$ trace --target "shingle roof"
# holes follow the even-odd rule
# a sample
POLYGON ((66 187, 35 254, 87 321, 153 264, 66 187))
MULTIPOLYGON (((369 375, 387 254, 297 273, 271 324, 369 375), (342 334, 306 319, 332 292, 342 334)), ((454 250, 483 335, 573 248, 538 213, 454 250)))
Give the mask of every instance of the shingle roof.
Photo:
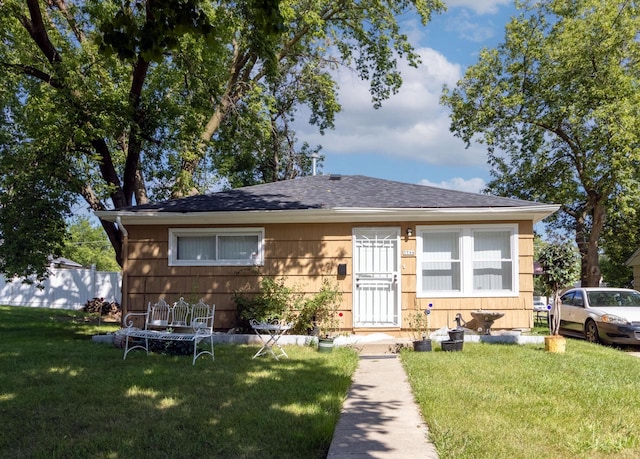
POLYGON ((541 205, 534 202, 458 191, 405 183, 356 175, 318 175, 247 187, 149 204, 119 209, 132 212, 145 211, 180 213, 279 210, 325 209, 343 208, 399 209, 446 208, 518 208, 541 205))

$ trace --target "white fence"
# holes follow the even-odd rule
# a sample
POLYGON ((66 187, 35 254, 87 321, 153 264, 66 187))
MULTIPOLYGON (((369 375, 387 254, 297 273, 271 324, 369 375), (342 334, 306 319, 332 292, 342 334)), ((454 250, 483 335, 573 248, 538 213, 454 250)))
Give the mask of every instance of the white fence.
POLYGON ((21 278, 9 280, 0 275, 0 305, 40 307, 63 309, 81 309, 90 300, 97 297, 103 298, 107 301, 115 301, 121 304, 121 285, 122 277, 120 272, 104 272, 93 269, 51 269, 51 276, 41 284, 42 289, 35 284, 25 284, 21 278))

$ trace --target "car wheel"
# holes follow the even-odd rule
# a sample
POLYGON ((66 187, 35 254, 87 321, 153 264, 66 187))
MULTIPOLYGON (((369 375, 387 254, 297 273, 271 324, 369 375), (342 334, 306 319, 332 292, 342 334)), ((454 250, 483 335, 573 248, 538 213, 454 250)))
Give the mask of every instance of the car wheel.
POLYGON ((589 319, 585 324, 585 339, 592 343, 597 343, 600 341, 597 326, 595 322, 589 319))

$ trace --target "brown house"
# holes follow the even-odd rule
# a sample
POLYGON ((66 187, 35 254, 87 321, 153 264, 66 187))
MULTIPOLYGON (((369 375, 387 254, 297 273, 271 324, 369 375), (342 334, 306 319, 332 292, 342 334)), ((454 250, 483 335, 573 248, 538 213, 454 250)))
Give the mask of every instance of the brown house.
POLYGON ((406 318, 410 310, 426 308, 432 303, 431 328, 455 325, 456 313, 470 321, 469 311, 481 309, 505 312, 495 328, 519 328, 532 326, 533 266, 533 224, 555 212, 559 206, 408 184, 366 177, 333 175, 308 177, 98 213, 101 218, 119 223, 124 239, 122 302, 124 311, 144 311, 147 302, 163 297, 173 302, 179 297, 204 299, 216 305, 216 328, 227 329, 235 325, 235 306, 231 295, 238 289, 255 288, 261 275, 283 278, 309 293, 317 292, 325 275, 335 279, 343 292, 341 329, 359 334, 380 332, 401 336, 406 330, 406 318))
POLYGON ((632 283, 634 289, 640 289, 640 249, 637 249, 629 258, 624 264, 632 269, 633 273, 633 279, 632 283))

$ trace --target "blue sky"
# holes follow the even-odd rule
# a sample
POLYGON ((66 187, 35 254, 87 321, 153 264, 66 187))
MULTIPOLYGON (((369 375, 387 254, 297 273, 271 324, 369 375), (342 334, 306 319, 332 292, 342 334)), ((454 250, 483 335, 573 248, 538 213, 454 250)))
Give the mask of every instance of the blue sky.
POLYGON ((449 131, 450 122, 448 110, 438 103, 444 83, 452 88, 462 78, 467 67, 475 63, 481 49, 494 47, 503 41, 505 24, 516 12, 513 0, 445 0, 447 12, 434 16, 426 27, 407 17, 405 29, 422 57, 422 64, 416 70, 401 63, 404 83, 400 91, 376 110, 372 108, 367 84, 358 80, 346 70, 337 75, 340 88, 340 102, 344 110, 336 117, 336 128, 321 135, 311 126, 297 126, 298 138, 312 145, 322 145, 325 159, 321 174, 358 174, 410 183, 417 183, 474 192, 481 190, 490 178, 485 149, 482 145, 472 145, 469 149, 449 131))

